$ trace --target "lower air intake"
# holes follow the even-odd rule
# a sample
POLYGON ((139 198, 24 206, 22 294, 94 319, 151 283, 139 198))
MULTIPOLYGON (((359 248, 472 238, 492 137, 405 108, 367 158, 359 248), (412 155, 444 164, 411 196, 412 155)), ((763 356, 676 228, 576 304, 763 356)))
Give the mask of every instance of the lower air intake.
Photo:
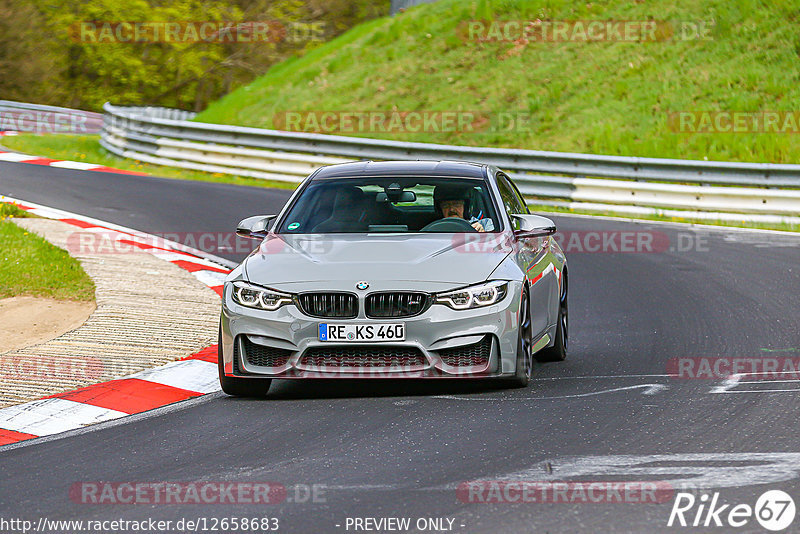
POLYGON ((252 342, 245 336, 241 337, 244 347, 244 358, 248 365, 262 367, 281 367, 287 363, 292 351, 278 348, 260 345, 252 342))
POLYGON ((301 364, 305 366, 347 368, 382 368, 399 367, 403 368, 425 366, 427 361, 422 353, 416 347, 313 347, 306 350, 301 360, 301 364))
POLYGON ((480 341, 473 344, 437 351, 445 364, 455 367, 468 367, 485 366, 488 364, 491 350, 491 336, 487 335, 480 341))

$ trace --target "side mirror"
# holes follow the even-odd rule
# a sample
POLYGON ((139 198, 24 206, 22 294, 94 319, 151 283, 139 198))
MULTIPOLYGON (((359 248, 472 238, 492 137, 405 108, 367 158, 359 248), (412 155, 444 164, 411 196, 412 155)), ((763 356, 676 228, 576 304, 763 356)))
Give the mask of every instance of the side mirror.
POLYGON ((554 222, 548 218, 536 215, 511 215, 512 220, 518 227, 514 231, 514 235, 518 238, 526 238, 543 237, 551 235, 556 232, 556 227, 554 222))
POLYGON ((262 239, 267 236, 269 223, 277 217, 277 215, 260 215, 258 216, 249 217, 239 222, 237 226, 236 232, 237 236, 256 239, 262 239))

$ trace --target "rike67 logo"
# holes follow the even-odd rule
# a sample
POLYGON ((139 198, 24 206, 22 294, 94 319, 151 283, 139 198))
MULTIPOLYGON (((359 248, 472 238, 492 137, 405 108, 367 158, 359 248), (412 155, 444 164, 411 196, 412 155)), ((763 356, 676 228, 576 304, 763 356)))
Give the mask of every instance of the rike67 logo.
POLYGON ((769 490, 762 494, 756 501, 754 506, 744 503, 733 504, 720 502, 720 495, 718 491, 711 495, 704 493, 697 497, 692 493, 678 492, 676 497, 666 526, 717 527, 739 528, 750 524, 754 518, 762 528, 771 531, 780 531, 789 527, 795 518, 796 510, 794 501, 786 492, 779 490, 769 490))

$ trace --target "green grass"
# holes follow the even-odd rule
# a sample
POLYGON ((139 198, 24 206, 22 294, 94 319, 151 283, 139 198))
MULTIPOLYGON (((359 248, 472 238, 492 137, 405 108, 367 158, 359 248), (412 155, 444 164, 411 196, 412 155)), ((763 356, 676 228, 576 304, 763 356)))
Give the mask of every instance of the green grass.
POLYGON ((442 0, 410 9, 406 13, 365 23, 302 57, 279 64, 251 84, 233 92, 214 103, 194 120, 257 127, 276 127, 275 115, 287 111, 448 110, 531 113, 531 127, 521 132, 487 132, 346 133, 352 135, 475 146, 492 146, 650 157, 792 163, 800 162, 800 144, 796 134, 741 133, 737 134, 681 134, 668 127, 668 113, 679 111, 796 111, 800 95, 800 77, 798 73, 800 6, 795 0, 675 0, 671 2, 538 0, 442 0), (669 40, 657 42, 476 43, 463 41, 458 34, 459 25, 470 20, 621 20, 716 21, 711 40, 669 40))
POLYGON ((274 181, 216 173, 210 173, 146 163, 116 156, 105 150, 99 143, 99 135, 78 135, 56 134, 39 135, 35 134, 21 134, 2 138, 2 146, 24 153, 54 159, 76 161, 96 164, 120 169, 140 172, 161 177, 252 186, 289 189, 294 189, 297 184, 288 182, 274 181))
POLYGON ((7 202, 0 201, 0 221, 3 221, 8 218, 35 218, 37 217, 26 211, 21 209, 14 204, 7 202))
POLYGON ((25 295, 47 297, 63 300, 90 301, 94 299, 95 287, 93 282, 83 270, 78 261, 70 256, 66 251, 51 244, 38 235, 31 233, 9 221, 9 217, 28 217, 27 213, 8 203, 0 203, 0 298, 25 295))

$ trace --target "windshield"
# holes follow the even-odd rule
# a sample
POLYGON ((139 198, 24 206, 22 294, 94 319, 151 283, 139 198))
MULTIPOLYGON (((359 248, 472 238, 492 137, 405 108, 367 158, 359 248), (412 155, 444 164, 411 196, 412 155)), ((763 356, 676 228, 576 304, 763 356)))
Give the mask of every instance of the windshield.
POLYGON ((337 233, 414 232, 448 233, 471 232, 497 232, 501 227, 485 182, 481 180, 461 178, 418 178, 414 177, 382 178, 349 178, 312 181, 301 194, 290 210, 277 231, 281 233, 298 234, 314 233, 319 234, 337 233))

